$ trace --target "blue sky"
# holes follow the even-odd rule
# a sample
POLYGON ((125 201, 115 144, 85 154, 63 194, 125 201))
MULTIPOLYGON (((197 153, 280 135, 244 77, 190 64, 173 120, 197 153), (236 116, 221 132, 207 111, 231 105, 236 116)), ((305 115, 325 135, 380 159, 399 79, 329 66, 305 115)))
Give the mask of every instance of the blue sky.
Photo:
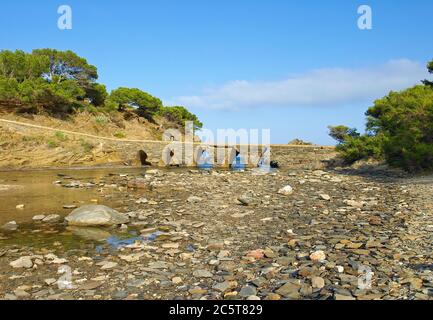
POLYGON ((433 0, 382 0, 378 1, 324 0, 299 1, 211 0, 105 1, 101 0, 83 1, 64 0, 60 1, 2 0, 0 6, 0 49, 30 49, 48 47, 73 50, 98 67, 101 82, 111 89, 121 86, 137 87, 163 99, 168 104, 184 104, 202 120, 207 128, 214 130, 221 128, 271 129, 271 142, 283 144, 296 137, 321 144, 333 144, 327 134, 327 126, 333 124, 345 124, 363 129, 365 120, 364 113, 374 100, 392 90, 398 90, 414 84, 426 76, 425 63, 433 58, 433 0), (62 30, 57 29, 57 8, 64 4, 70 5, 73 13, 73 30, 62 30), (360 30, 357 26, 358 15, 357 8, 363 4, 371 6, 373 14, 373 30, 360 30))

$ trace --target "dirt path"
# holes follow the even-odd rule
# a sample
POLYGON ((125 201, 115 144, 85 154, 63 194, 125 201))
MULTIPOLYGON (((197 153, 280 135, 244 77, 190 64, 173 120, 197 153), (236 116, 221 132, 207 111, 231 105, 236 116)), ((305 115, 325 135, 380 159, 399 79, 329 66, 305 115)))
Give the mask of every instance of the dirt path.
POLYGON ((21 122, 3 119, 0 118, 0 122, 16 125, 24 126, 33 128, 46 130, 56 132, 60 131, 61 132, 73 135, 83 136, 93 138, 105 140, 109 141, 126 142, 147 142, 160 143, 164 143, 166 142, 155 140, 150 140, 128 139, 122 139, 107 137, 100 136, 89 134, 83 133, 67 130, 57 128, 53 128, 21 122))

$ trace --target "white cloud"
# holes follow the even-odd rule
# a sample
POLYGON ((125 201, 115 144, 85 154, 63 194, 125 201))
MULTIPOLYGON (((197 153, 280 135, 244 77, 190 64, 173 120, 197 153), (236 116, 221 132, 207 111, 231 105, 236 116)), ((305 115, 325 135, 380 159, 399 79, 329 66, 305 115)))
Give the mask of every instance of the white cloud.
POLYGON ((259 107, 330 106, 341 106, 364 102, 368 103, 387 94, 391 90, 400 90, 416 84, 428 76, 425 66, 417 62, 405 59, 400 60, 392 60, 380 66, 356 69, 334 68, 318 69, 302 74, 293 75, 285 79, 277 81, 260 81, 254 82, 242 80, 231 81, 219 87, 207 88, 197 95, 189 96, 181 96, 171 99, 170 104, 183 105, 190 107, 221 109, 238 109, 259 107))

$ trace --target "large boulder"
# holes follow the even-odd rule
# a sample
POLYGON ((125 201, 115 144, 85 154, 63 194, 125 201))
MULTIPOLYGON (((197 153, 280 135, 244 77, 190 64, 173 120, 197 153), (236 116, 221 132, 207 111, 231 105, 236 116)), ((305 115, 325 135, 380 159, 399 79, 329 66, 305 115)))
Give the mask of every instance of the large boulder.
POLYGON ((72 211, 65 219, 69 225, 74 226, 109 226, 123 224, 128 222, 129 220, 128 216, 121 214, 115 210, 103 205, 86 205, 72 211))

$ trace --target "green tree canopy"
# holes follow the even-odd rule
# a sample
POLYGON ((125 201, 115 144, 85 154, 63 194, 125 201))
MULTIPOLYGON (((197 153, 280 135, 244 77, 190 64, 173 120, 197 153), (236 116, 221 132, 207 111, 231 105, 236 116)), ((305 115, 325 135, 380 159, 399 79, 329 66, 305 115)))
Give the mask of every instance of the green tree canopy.
POLYGON ((84 86, 85 93, 85 97, 89 99, 93 105, 98 107, 104 105, 108 96, 108 93, 105 85, 97 83, 94 83, 84 86))
POLYGON ((361 136, 360 135, 355 128, 350 128, 346 126, 342 125, 337 125, 339 126, 330 126, 328 127, 329 131, 329 135, 340 143, 344 143, 348 138, 353 137, 351 138, 357 137, 361 136))
POLYGON ((82 84, 82 83, 95 82, 98 78, 97 69, 95 66, 88 64, 87 60, 70 51, 60 51, 53 49, 35 49, 31 54, 37 57, 42 57, 49 60, 48 66, 43 75, 51 82, 59 82, 67 80, 75 80, 82 84))
POLYGON ((181 106, 175 106, 171 107, 164 107, 160 110, 160 114, 165 117, 169 120, 174 122, 182 126, 184 126, 186 121, 192 121, 195 129, 199 129, 203 127, 203 125, 199 120, 197 116, 188 111, 185 107, 181 106))
MULTIPOLYGON (((433 87, 431 82, 424 80, 424 85, 420 85, 398 92, 391 91, 388 95, 375 101, 373 106, 366 111, 367 121, 365 135, 349 135, 346 126, 331 127, 330 135, 339 142, 337 148, 346 162, 351 163, 358 160, 368 158, 385 159, 389 165, 403 168, 409 171, 433 170, 433 87)), ((428 64, 428 71, 433 73, 433 61, 428 64)))
POLYGON ((29 54, 25 53, 24 51, 18 50, 14 52, 8 50, 0 51, 0 77, 2 77, 10 79, 14 79, 19 82, 29 79, 33 79, 41 77, 42 74, 48 70, 48 58, 43 56, 36 56, 29 54))
POLYGON ((120 88, 113 90, 110 95, 110 100, 118 104, 120 110, 121 109, 127 107, 131 107, 137 110, 138 114, 145 117, 150 118, 161 109, 163 105, 161 100, 139 89, 135 88, 130 88, 120 87, 120 88))
MULTIPOLYGON (((428 63, 427 68, 429 72, 429 73, 433 74, 433 60, 428 63)), ((426 85, 428 85, 433 86, 433 81, 425 80, 422 82, 426 85)))
POLYGON ((14 51, 4 50, 0 51, 0 105, 15 109, 21 112, 39 112, 44 110, 53 113, 70 113, 77 109, 86 109, 96 113, 100 110, 111 112, 128 108, 132 108, 137 115, 152 119, 155 114, 162 115, 172 121, 182 124, 186 121, 193 121, 196 128, 202 127, 201 123, 196 116, 183 107, 164 108, 161 100, 137 88, 126 88, 122 87, 114 90, 108 95, 105 85, 95 82, 98 78, 97 68, 72 51, 61 51, 53 49, 36 49, 29 53, 19 50, 14 51))
POLYGON ((433 168, 433 89, 429 86, 418 85, 412 88, 399 92, 392 92, 387 96, 376 101, 373 107, 369 108, 366 114, 368 117, 367 124, 367 128, 373 135, 382 135, 387 138, 384 141, 384 154, 387 160, 390 164, 403 167, 409 170, 416 170, 429 169, 433 168))

